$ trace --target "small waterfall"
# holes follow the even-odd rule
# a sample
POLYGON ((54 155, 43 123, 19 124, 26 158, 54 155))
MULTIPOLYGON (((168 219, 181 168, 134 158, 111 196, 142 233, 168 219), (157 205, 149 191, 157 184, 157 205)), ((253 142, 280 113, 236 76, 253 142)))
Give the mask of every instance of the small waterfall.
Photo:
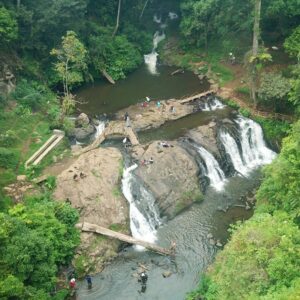
POLYGON ((215 97, 213 99, 209 98, 205 101, 201 100, 196 102, 196 110, 199 111, 213 111, 218 109, 222 109, 227 105, 225 105, 219 100, 215 97))
POLYGON ((225 175, 221 168, 220 168, 219 164, 212 154, 210 153, 204 148, 200 146, 196 146, 197 151, 200 155, 204 161, 206 166, 205 170, 205 174, 210 180, 210 185, 214 187, 215 189, 219 191, 223 188, 225 181, 225 175))
POLYGON ((215 111, 213 110, 222 109, 226 106, 223 103, 216 98, 214 98, 210 101, 209 102, 210 110, 215 111))
POLYGON ((161 22, 161 17, 159 17, 155 14, 153 18, 153 21, 158 24, 162 23, 161 22))
MULTIPOLYGON (((156 241, 156 228, 160 223, 159 217, 154 205, 154 199, 150 193, 143 187, 139 185, 140 191, 140 195, 139 199, 135 199, 133 195, 133 185, 135 180, 132 171, 138 167, 136 163, 130 167, 124 170, 122 182, 122 191, 125 197, 130 205, 130 226, 133 237, 152 243, 156 241), (146 206, 146 208, 141 213, 141 208, 146 206)), ((140 249, 144 247, 136 247, 140 249)))
POLYGON ((276 153, 266 147, 263 136, 262 130, 259 124, 250 119, 240 116, 234 121, 238 126, 240 138, 241 152, 233 137, 225 130, 221 130, 220 134, 220 138, 225 148, 226 152, 230 157, 234 167, 236 171, 240 173, 245 176, 247 176, 247 174, 250 170, 262 165, 267 164, 272 162, 276 155, 276 153))
POLYGON ((178 18, 178 15, 174 12, 170 12, 169 11, 168 16, 170 19, 170 20, 174 20, 178 18))
POLYGON ((235 170, 241 174, 245 176, 246 176, 249 171, 249 170, 243 161, 239 151, 238 145, 237 144, 233 137, 226 131, 221 129, 220 133, 220 137, 221 141, 225 148, 226 153, 229 155, 232 162, 235 170))
POLYGON ((252 120, 241 116, 236 120, 241 132, 241 144, 243 152, 243 157, 245 162, 250 168, 254 168, 258 166, 266 164, 271 163, 274 158, 276 157, 276 153, 271 150, 267 148, 263 137, 263 132, 261 126, 252 120))
POLYGON ((158 45, 164 38, 165 40, 165 34, 163 33, 159 34, 161 33, 158 31, 156 31, 153 38, 153 48, 151 53, 146 55, 144 55, 144 60, 148 67, 150 73, 154 75, 158 74, 156 67, 157 62, 157 58, 158 54, 156 51, 158 45))
POLYGON ((97 138, 101 135, 105 128, 105 122, 103 121, 99 121, 98 125, 94 127, 96 127, 95 139, 96 138, 97 138))

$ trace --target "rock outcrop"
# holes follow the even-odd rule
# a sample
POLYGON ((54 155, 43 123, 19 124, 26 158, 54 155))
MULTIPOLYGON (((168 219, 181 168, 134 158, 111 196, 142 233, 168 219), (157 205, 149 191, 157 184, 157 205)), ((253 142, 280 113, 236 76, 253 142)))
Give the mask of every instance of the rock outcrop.
POLYGON ((196 143, 203 146, 206 149, 213 154, 218 157, 220 157, 220 155, 217 143, 217 124, 214 122, 210 122, 208 125, 200 126, 196 128, 191 130, 187 133, 187 137, 191 139, 196 143))
POLYGON ((162 215, 172 218, 182 210, 194 202, 202 200, 202 195, 199 187, 198 176, 197 177, 198 169, 197 164, 191 156, 182 148, 178 142, 165 143, 169 147, 163 147, 161 143, 156 141, 145 147, 135 147, 133 155, 141 162, 146 161, 146 164, 141 163, 141 166, 136 170, 136 174, 145 184, 152 193, 156 199, 162 215), (152 157, 153 163, 150 162, 152 157))
MULTIPOLYGON (((112 148, 100 148, 82 155, 67 169, 62 172, 57 178, 57 187, 54 193, 55 199, 62 201, 69 201, 73 207, 77 209, 80 213, 80 222, 84 221, 112 229, 128 233, 129 229, 128 210, 128 205, 119 188, 121 175, 120 168, 122 164, 122 156, 118 149, 112 148)), ((96 236, 93 234, 81 233, 81 244, 75 257, 75 265, 79 271, 97 272, 102 270, 106 262, 116 256, 121 242, 105 239, 107 238, 96 236)))

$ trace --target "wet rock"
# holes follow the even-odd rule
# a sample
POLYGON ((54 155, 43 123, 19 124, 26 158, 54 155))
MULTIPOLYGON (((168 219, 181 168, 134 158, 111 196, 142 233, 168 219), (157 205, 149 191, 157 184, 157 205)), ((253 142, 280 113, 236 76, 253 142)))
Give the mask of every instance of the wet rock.
POLYGON ((172 272, 168 270, 168 271, 163 272, 162 275, 164 278, 167 278, 171 276, 172 274, 172 272))
POLYGON ((75 137, 78 141, 84 140, 86 139, 95 132, 95 127, 92 125, 90 124, 85 127, 75 128, 73 133, 75 137))
POLYGON ((213 237, 214 236, 210 233, 208 234, 207 235, 207 239, 212 239, 213 237))
POLYGON ((199 80, 201 80, 201 81, 205 79, 206 77, 206 75, 201 74, 199 75, 198 76, 199 80))
POLYGON ((227 118, 224 118, 222 121, 223 124, 227 124, 234 125, 234 122, 231 120, 227 118))
POLYGON ((89 118, 85 113, 81 113, 77 118, 76 120, 76 124, 83 127, 86 127, 90 122, 89 118))
POLYGON ((198 167, 192 156, 191 156, 182 148, 178 142, 166 142, 170 147, 163 147, 160 142, 153 142, 144 150, 138 158, 140 162, 143 160, 148 160, 152 157, 154 163, 146 165, 142 165, 135 171, 139 178, 144 182, 148 189, 154 196, 160 209, 161 215, 165 215, 171 218, 190 205, 194 202, 201 200, 201 193, 198 182, 198 167))
POLYGON ((223 244, 219 241, 221 240, 217 240, 216 245, 218 247, 223 247, 223 244))
POLYGON ((207 125, 203 125, 191 130, 187 133, 187 137, 191 139, 197 144, 201 145, 207 150, 211 153, 215 155, 216 157, 220 157, 220 155, 217 143, 217 127, 215 122, 211 122, 207 125))
POLYGON ((216 244, 216 241, 212 238, 213 239, 209 239, 209 244, 213 246, 217 245, 216 244))

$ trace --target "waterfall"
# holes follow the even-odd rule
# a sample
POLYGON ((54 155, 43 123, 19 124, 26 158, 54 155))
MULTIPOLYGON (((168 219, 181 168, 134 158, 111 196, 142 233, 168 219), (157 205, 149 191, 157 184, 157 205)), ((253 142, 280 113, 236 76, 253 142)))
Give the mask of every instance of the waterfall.
POLYGON ((158 54, 156 51, 158 45, 164 38, 165 40, 165 34, 163 33, 159 34, 161 33, 158 31, 156 31, 153 38, 153 48, 151 53, 146 55, 144 55, 144 59, 145 63, 148 67, 149 72, 152 74, 158 74, 156 67, 157 62, 157 58, 158 54))
MULTIPOLYGON (((133 192, 133 185, 135 181, 132 171, 138 167, 136 163, 130 167, 124 170, 122 182, 122 191, 125 197, 130 205, 130 226, 133 237, 152 243, 156 241, 156 228, 160 223, 159 217, 154 205, 154 198, 143 186, 139 186, 140 192, 139 199, 135 199, 133 192)), ((139 249, 144 247, 136 247, 139 249)))
POLYGON ((204 148, 200 146, 196 146, 197 151, 205 162, 205 174, 210 180, 210 185, 214 187, 215 189, 219 191, 223 188, 225 181, 225 175, 214 156, 210 153, 204 148))
POLYGON ((234 121, 238 126, 240 138, 241 152, 233 137, 226 130, 222 129, 220 133, 220 138, 225 148, 226 153, 230 156, 231 160, 236 171, 237 171, 246 177, 250 170, 262 165, 270 163, 275 157, 276 153, 266 147, 263 136, 262 130, 259 124, 250 119, 240 116, 234 121))
POLYGON ((254 168, 258 166, 266 164, 271 163, 274 158, 276 157, 276 153, 271 150, 267 148, 263 137, 263 132, 261 126, 252 120, 244 117, 240 116, 236 121, 240 129, 241 135, 241 144, 243 152, 243 157, 245 162, 250 168, 254 168))
POLYGON ((216 98, 210 99, 208 97, 207 101, 204 102, 200 101, 198 105, 199 105, 199 109, 202 111, 213 111, 218 109, 222 109, 226 106, 224 104, 215 97, 216 98))
POLYGON ((239 151, 238 145, 237 144, 233 137, 226 131, 221 129, 220 133, 220 137, 221 141, 225 148, 226 153, 229 155, 232 162, 235 170, 241 174, 245 176, 246 176, 249 171, 249 170, 243 161, 239 151))
POLYGON ((95 139, 99 137, 101 135, 105 128, 105 122, 103 121, 99 121, 98 125, 94 127, 96 127, 95 139))

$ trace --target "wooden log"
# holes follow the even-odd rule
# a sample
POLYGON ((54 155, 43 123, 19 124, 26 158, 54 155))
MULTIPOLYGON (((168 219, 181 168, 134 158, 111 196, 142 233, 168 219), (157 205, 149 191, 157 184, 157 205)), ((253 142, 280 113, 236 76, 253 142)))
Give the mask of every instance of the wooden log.
POLYGON ((184 70, 180 68, 181 69, 178 69, 172 72, 171 75, 172 76, 179 74, 183 74, 184 72, 184 70))
POLYGON ((209 95, 214 94, 214 91, 212 90, 211 90, 198 94, 192 96, 179 100, 180 103, 183 104, 193 101, 199 98, 208 96, 209 95))
POLYGON ((134 238, 130 236, 117 232, 111 230, 97 225, 85 222, 81 223, 76 224, 76 228, 80 229, 82 231, 87 232, 91 232, 100 234, 113 238, 115 238, 124 242, 131 244, 139 245, 145 247, 145 248, 163 255, 174 255, 174 251, 172 251, 168 249, 160 247, 154 244, 137 239, 134 238))
POLYGON ((105 69, 102 70, 102 74, 111 84, 115 84, 115 82, 111 76, 107 73, 105 69))

